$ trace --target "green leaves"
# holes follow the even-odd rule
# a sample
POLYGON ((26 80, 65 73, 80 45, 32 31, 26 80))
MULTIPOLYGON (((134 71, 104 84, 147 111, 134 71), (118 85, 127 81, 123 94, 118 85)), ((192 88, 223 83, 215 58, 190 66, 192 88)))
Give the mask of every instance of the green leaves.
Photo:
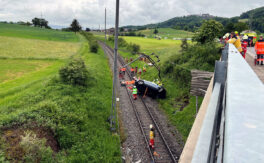
POLYGON ((214 20, 207 20, 209 21, 205 21, 201 27, 199 28, 198 32, 194 35, 193 40, 198 42, 202 44, 209 42, 215 41, 214 40, 214 39, 221 36, 221 32, 223 31, 223 25, 220 23, 214 20))
POLYGON ((85 86, 87 82, 88 76, 88 72, 86 68, 86 66, 84 62, 81 58, 74 58, 64 67, 63 67, 59 70, 59 74, 62 81, 69 84, 74 85, 80 85, 85 86))

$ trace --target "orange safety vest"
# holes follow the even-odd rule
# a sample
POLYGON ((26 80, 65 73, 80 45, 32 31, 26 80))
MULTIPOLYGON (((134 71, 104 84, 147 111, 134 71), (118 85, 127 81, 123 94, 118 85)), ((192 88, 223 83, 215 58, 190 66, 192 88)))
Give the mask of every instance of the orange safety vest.
POLYGON ((135 84, 135 80, 131 80, 133 81, 126 81, 126 85, 135 84))
POLYGON ((264 40, 260 40, 258 41, 257 41, 255 45, 255 49, 257 54, 264 54, 264 40))
POLYGON ((134 72, 134 70, 135 69, 131 68, 131 72, 134 72))
POLYGON ((122 68, 121 71, 126 71, 126 68, 122 68))

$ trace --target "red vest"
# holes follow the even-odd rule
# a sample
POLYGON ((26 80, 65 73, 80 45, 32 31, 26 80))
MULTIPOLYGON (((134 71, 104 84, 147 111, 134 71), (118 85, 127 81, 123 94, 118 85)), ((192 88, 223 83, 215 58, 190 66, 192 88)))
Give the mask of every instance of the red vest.
POLYGON ((255 45, 255 49, 257 54, 264 54, 264 41, 260 40, 258 41, 257 41, 255 45))
POLYGON ((241 45, 243 50, 246 51, 247 49, 248 42, 247 41, 243 41, 241 45))

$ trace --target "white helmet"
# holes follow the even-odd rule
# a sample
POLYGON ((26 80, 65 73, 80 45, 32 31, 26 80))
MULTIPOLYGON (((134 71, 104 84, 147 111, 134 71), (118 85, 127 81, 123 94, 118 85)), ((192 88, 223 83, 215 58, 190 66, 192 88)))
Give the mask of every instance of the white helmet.
POLYGON ((136 86, 133 87, 136 88, 136 86))
POLYGON ((247 34, 246 36, 245 34, 243 37, 243 40, 247 40, 248 38, 247 34))
POLYGON ((228 33, 226 33, 223 38, 224 38, 224 39, 229 37, 230 34, 228 33))
POLYGON ((150 128, 151 130, 153 127, 151 123, 150 128))

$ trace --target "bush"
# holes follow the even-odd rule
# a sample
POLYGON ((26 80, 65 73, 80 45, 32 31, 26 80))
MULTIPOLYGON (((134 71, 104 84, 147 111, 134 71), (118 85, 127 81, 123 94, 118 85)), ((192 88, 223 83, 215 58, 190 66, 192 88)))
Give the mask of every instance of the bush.
POLYGON ((80 85, 85 86, 87 82, 88 74, 88 72, 85 65, 84 61, 80 58, 74 58, 64 67, 63 67, 59 70, 59 74, 62 81, 68 84, 75 85, 80 85))
MULTIPOLYGON (((128 45, 129 44, 125 41, 126 40, 122 38, 118 38, 118 46, 123 47, 127 47, 128 45)), ((115 39, 116 38, 112 36, 108 38, 108 42, 109 40, 110 42, 114 43, 115 39)))
POLYGON ((98 51, 99 46, 96 40, 92 40, 92 42, 91 40, 89 44, 90 46, 90 51, 94 53, 97 53, 98 51))
POLYGON ((93 35, 92 33, 82 31, 81 33, 89 42, 90 52, 95 53, 97 53, 99 48, 99 45, 96 39, 93 35))
POLYGON ((135 54, 139 52, 140 50, 140 45, 135 44, 131 43, 128 45, 129 52, 130 51, 133 53, 131 54, 135 54))

